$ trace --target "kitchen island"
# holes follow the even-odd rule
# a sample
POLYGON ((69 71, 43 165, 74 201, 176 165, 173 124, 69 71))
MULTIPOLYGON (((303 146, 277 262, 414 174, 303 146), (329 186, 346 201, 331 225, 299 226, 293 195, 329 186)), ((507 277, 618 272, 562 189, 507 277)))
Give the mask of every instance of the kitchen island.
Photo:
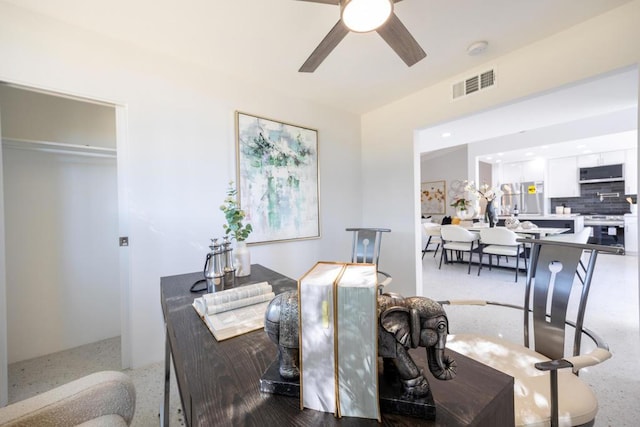
MULTIPOLYGON (((540 227, 549 228, 569 228, 568 233, 576 233, 581 231, 584 227, 584 217, 579 214, 521 214, 516 217, 520 222, 529 221, 540 227)), ((498 215, 498 225, 500 226, 504 225, 505 219, 510 218, 510 215, 498 215)))

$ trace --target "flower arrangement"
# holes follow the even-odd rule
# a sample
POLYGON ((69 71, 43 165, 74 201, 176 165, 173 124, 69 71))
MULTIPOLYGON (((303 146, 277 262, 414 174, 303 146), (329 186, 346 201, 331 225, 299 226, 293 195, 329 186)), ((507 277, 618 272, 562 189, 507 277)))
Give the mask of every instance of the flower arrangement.
POLYGON ((482 184, 478 189, 473 181, 466 181, 465 189, 473 194, 477 197, 481 197, 490 202, 496 199, 497 197, 502 195, 502 192, 500 190, 492 188, 487 184, 482 184))
POLYGON ((220 210, 224 212, 227 223, 222 225, 226 235, 231 235, 231 238, 235 238, 239 242, 245 241, 252 231, 252 226, 248 223, 243 225, 243 221, 246 215, 244 211, 239 207, 237 199, 237 190, 234 186, 232 181, 230 181, 227 191, 227 196, 224 200, 224 204, 220 206, 220 210))
POLYGON ((486 200, 486 208, 484 214, 484 219, 492 228, 498 221, 493 204, 493 201, 498 197, 502 195, 502 192, 498 189, 491 188, 488 184, 482 184, 479 188, 475 186, 474 182, 472 181, 466 183, 465 190, 471 193, 478 198, 482 198, 486 200))

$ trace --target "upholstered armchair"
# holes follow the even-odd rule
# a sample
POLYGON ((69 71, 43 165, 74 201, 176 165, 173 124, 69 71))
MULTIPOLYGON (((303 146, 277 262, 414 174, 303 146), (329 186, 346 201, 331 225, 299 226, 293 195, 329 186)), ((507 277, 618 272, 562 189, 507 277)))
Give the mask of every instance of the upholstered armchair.
POLYGON ((0 409, 0 426, 15 427, 68 427, 72 426, 93 427, 117 427, 130 425, 135 411, 135 389, 133 383, 129 377, 123 373, 114 371, 104 371, 89 375, 35 396, 9 405, 0 409))

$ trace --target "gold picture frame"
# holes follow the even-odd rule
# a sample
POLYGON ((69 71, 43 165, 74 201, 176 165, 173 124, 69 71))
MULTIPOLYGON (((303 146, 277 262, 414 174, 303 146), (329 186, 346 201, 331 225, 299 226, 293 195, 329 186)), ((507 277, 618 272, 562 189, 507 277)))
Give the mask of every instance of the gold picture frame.
POLYGON ((246 212, 246 221, 252 225, 253 229, 246 243, 262 243, 316 238, 320 238, 319 198, 318 131, 311 129, 236 111, 237 173, 239 199, 241 208, 246 212))
POLYGON ((446 180, 440 180, 438 181, 432 181, 422 182, 421 187, 421 210, 423 215, 428 214, 445 214, 446 210, 446 180))

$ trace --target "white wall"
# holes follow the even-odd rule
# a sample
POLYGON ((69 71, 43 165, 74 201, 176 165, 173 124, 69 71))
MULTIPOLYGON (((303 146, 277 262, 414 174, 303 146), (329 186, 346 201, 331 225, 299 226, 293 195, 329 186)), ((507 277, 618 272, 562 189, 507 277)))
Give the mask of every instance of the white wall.
MULTIPOLYGON (((425 156, 421 161, 420 173, 422 182, 446 180, 446 210, 445 214, 451 216, 455 215, 455 208, 451 207, 452 200, 451 185, 454 180, 462 181, 469 178, 467 176, 467 145, 445 150, 425 156)), ((438 216, 434 215, 434 222, 440 222, 442 215, 438 216)))
MULTIPOLYGON (((568 156, 566 150, 559 155, 554 154, 553 144, 560 143, 568 143, 579 140, 598 140, 601 151, 610 151, 628 148, 636 144, 636 137, 632 141, 628 140, 629 136, 637 132, 635 123, 614 123, 619 113, 601 116, 597 119, 600 123, 596 126, 592 126, 594 118, 586 118, 576 122, 560 124, 532 130, 522 133, 501 136, 485 141, 474 142, 469 145, 469 157, 470 161, 480 156, 502 152, 506 152, 544 145, 551 146, 548 158, 568 156), (600 122, 609 118, 613 118, 610 122, 611 126, 604 125, 600 122)), ((628 110, 625 115, 636 115, 637 108, 628 110)), ((579 153, 572 152, 571 156, 579 153)))
MULTIPOLYGON (((635 64, 640 61, 640 52, 637 42, 640 38, 640 1, 635 0, 617 9, 485 64, 397 101, 363 116, 363 181, 366 185, 363 192, 364 220, 370 223, 382 223, 394 230, 385 243, 385 270, 394 275, 393 290, 408 295, 415 294, 422 279, 420 259, 419 224, 419 173, 416 160, 418 153, 413 135, 416 130, 489 109, 574 82, 635 64), (451 83, 483 69, 495 65, 501 74, 497 87, 480 95, 452 102, 450 98, 451 83)), ((447 147, 445 142, 433 141, 433 149, 447 147)))
POLYGON ((138 366, 163 359, 164 338, 159 293, 159 277, 201 270, 209 239, 222 234, 223 215, 219 210, 229 179, 235 177, 234 109, 319 129, 320 190, 322 239, 252 246, 252 260, 294 278, 299 277, 318 260, 349 259, 351 237, 343 228, 361 224, 360 120, 357 116, 296 99, 279 96, 264 88, 169 58, 159 56, 49 19, 0 2, 0 79, 116 103, 126 107, 126 144, 118 147, 119 158, 118 168, 126 177, 118 191, 127 197, 121 201, 128 209, 130 280, 132 366, 138 366))

